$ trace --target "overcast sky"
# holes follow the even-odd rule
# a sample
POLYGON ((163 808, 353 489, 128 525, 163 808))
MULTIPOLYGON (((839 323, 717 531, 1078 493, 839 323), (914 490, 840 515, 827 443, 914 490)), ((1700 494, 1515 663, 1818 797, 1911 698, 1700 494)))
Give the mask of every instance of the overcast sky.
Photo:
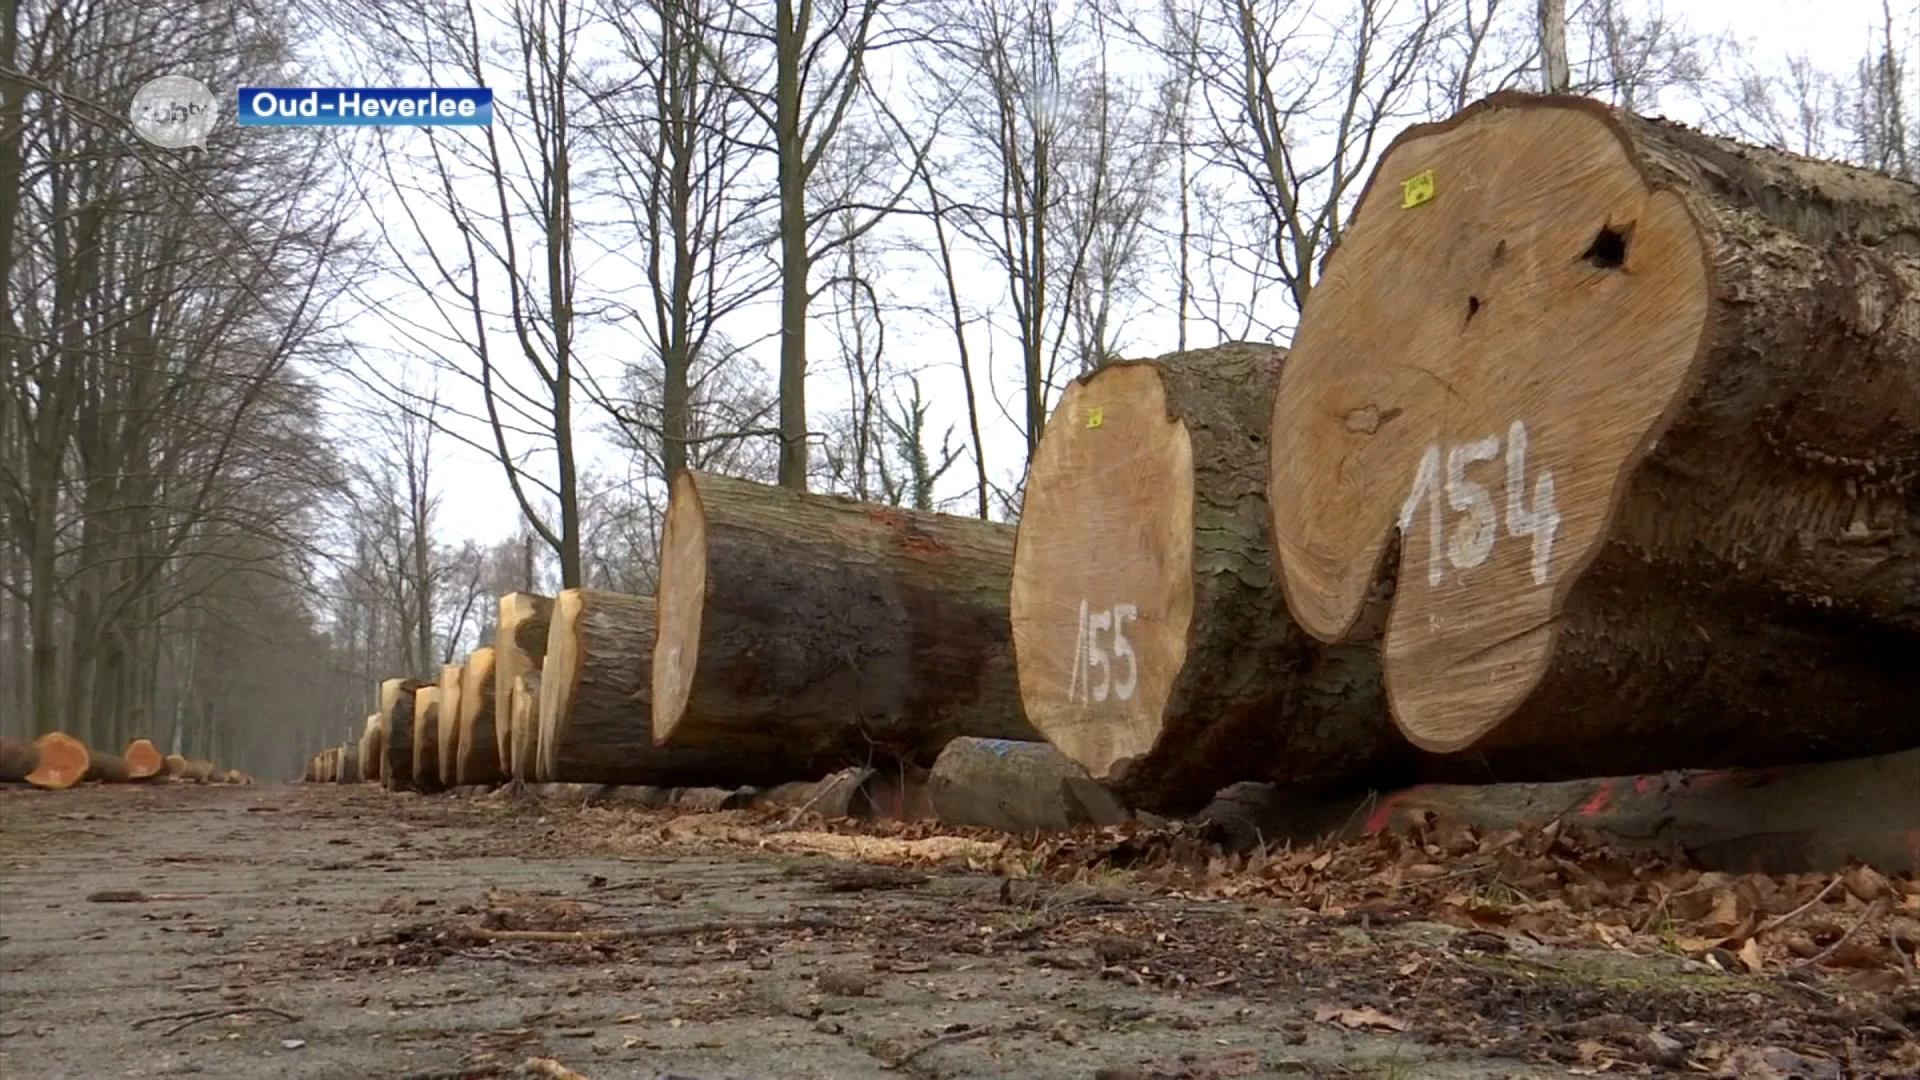
MULTIPOLYGON (((1751 56, 1771 68, 1790 53, 1806 52, 1823 70, 1847 71, 1866 47, 1871 26, 1880 19, 1881 0, 1668 0, 1666 11, 1705 35, 1728 28, 1751 45, 1751 56)), ((440 528, 445 539, 497 540, 520 531, 520 520, 498 464, 474 450, 444 439, 437 444, 442 510, 440 528)), ((989 423, 989 461, 996 480, 1004 480, 1021 459, 1020 434, 988 403, 983 420, 989 423)), ((815 411, 833 406, 836 395, 831 337, 817 332, 809 338, 815 373, 809 378, 809 405, 815 411)), ((964 435, 957 366, 948 364, 929 370, 924 378, 929 395, 941 401, 940 426, 952 421, 964 435)), ((1173 348, 1175 330, 1169 318, 1130 323, 1126 352, 1130 355, 1153 355, 1173 348)), ((952 355, 951 337, 935 332, 924 337, 924 346, 917 348, 915 326, 888 325, 890 355, 952 355)), ((1017 385, 1010 381, 1017 348, 1009 338, 994 344, 998 357, 995 390, 1003 401, 1017 399, 1017 385)), ((970 460, 955 467, 941 494, 958 495, 969 486, 970 460)), ((607 463, 607 452, 598 439, 589 438, 597 461, 607 463)), ((336 406, 350 414, 356 403, 346 393, 336 406)), ((581 403, 577 414, 599 420, 598 410, 581 403)), ((1683 109, 1663 109, 1676 119, 1693 120, 1683 109)), ((771 380, 772 352, 763 348, 771 380)), ((1912 0, 1901 0, 1900 6, 1912 10, 1912 0)))

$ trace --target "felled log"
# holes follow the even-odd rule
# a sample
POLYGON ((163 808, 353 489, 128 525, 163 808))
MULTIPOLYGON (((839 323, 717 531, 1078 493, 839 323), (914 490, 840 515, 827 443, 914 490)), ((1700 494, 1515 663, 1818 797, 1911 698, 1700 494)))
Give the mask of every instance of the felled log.
POLYGON ((10 736, 0 736, 0 782, 16 783, 25 781, 28 775, 36 769, 38 764, 38 754, 33 744, 27 740, 10 736))
POLYGON ((932 767, 929 784, 933 807, 940 821, 950 825, 979 826, 1015 833, 1064 830, 1083 825, 1118 825, 1131 816, 1113 796, 1092 781, 1084 768, 1048 743, 962 737, 949 743, 932 767))
MULTIPOLYGON (((338 782, 345 784, 358 784, 362 779, 359 763, 358 741, 351 741, 338 748, 338 782)), ((239 782, 234 778, 239 775, 237 770, 228 770, 230 774, 230 782, 239 782)))
POLYGON ((206 783, 213 782, 214 767, 211 762, 205 759, 187 759, 182 774, 182 778, 199 783, 206 783))
POLYGON ((456 784, 456 764, 461 712, 461 695, 464 685, 464 664, 442 664, 438 687, 439 719, 436 725, 438 744, 435 757, 440 787, 445 788, 456 784))
MULTIPOLYGON (((510 724, 516 727, 523 724, 532 725, 527 729, 537 732, 540 712, 540 699, 542 672, 537 669, 523 671, 515 677, 509 689, 507 714, 510 724)), ((531 755, 525 760, 531 761, 531 755)))
POLYGON ((460 785, 475 785, 495 783, 507 779, 498 755, 496 729, 495 647, 484 646, 469 654, 464 666, 455 768, 455 782, 460 785))
POLYGON ((362 736, 357 747, 359 772, 363 782, 378 782, 380 778, 381 738, 380 716, 377 712, 366 717, 362 736))
POLYGON ((440 689, 439 685, 427 684, 416 690, 414 697, 412 744, 414 785, 423 792, 436 792, 444 786, 439 782, 438 751, 439 697, 440 689))
POLYGON ((1500 95, 1398 137, 1385 153, 1301 316, 1271 414, 1269 493, 1276 554, 1292 616, 1321 640, 1367 639, 1381 622, 1385 686, 1394 719, 1412 742, 1436 752, 1474 748, 1507 780, 1643 772, 1665 768, 1802 761, 1901 749, 1920 743, 1911 709, 1920 685, 1920 321, 1920 186, 1843 165, 1735 143, 1570 96, 1500 95))
POLYGON ((131 780, 129 766, 125 759, 119 755, 99 750, 90 750, 88 764, 83 780, 110 783, 125 783, 131 780))
POLYGON ((1375 784, 1410 766, 1411 751, 1388 717, 1374 647, 1322 645, 1287 618, 1268 543, 1264 438, 1285 350, 1265 343, 1237 343, 1149 360, 1110 363, 1068 384, 1029 466, 1013 563, 1009 608, 1024 712, 1044 738, 1136 806, 1160 812, 1192 811, 1227 783, 1249 779, 1327 786, 1358 778, 1375 784))
POLYGON ((555 597, 540 677, 536 775, 538 780, 623 785, 724 786, 736 779, 737 757, 732 751, 656 745, 652 735, 650 669, 655 633, 654 599, 598 590, 568 589, 555 597))
POLYGON ((39 787, 58 790, 69 788, 80 782, 88 773, 91 762, 91 754, 85 744, 63 733, 53 732, 38 737, 32 745, 37 757, 36 765, 24 776, 27 782, 39 787))
POLYGON ((552 605, 552 598, 530 593, 516 592, 500 596, 494 648, 496 719, 496 746, 502 770, 507 776, 525 781, 532 778, 533 752, 537 744, 538 731, 517 732, 511 726, 512 713, 508 714, 509 725, 499 727, 498 703, 507 699, 516 680, 526 672, 539 670, 543 663, 552 605))
POLYGON ((253 783, 251 777, 237 769, 229 769, 225 771, 225 783, 240 785, 253 783))
POLYGON ((127 766, 129 779, 137 781, 154 778, 164 774, 166 766, 164 758, 149 739, 135 739, 130 742, 122 756, 127 766))
POLYGON ((184 756, 177 754, 168 754, 165 758, 165 775, 170 779, 184 779, 188 768, 188 761, 184 756))
POLYGON ((652 682, 653 736, 663 745, 727 751, 739 766, 734 781, 765 786, 882 758, 928 765, 949 740, 960 735, 1037 739, 1021 712, 1006 616, 1013 542, 1012 527, 973 519, 869 505, 704 473, 685 472, 674 479, 662 547, 652 682))
POLYGON ((413 769, 413 746, 415 693, 426 684, 417 679, 397 678, 382 682, 380 695, 381 763, 381 780, 384 789, 391 791, 417 790, 413 769))

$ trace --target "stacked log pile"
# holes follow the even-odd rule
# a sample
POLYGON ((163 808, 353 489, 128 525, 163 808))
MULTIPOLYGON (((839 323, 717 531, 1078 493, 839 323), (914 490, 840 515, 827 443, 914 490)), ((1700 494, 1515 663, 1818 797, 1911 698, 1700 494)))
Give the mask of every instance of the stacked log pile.
POLYGON ((492 639, 456 665, 384 681, 358 744, 316 756, 310 776, 426 792, 510 783, 592 800, 611 787, 735 792, 716 801, 842 806, 848 768, 902 777, 892 803, 1002 829, 1059 828, 1202 810, 1224 790, 1332 807, 1353 792, 1828 762, 1920 748, 1920 413, 1920 187, 1845 166, 1727 142, 1574 98, 1502 94, 1393 141, 1326 264, 1289 347, 1247 342, 1100 366, 1067 386, 1029 462, 1018 526, 868 504, 689 470, 672 479, 654 597, 582 589, 501 595, 492 639))

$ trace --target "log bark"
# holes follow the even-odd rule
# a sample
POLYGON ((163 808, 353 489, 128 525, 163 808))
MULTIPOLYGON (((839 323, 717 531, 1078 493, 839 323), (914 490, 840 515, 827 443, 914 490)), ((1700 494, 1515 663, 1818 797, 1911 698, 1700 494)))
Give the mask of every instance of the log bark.
POLYGON ((449 664, 442 665, 438 688, 439 718, 436 727, 438 742, 435 758, 440 788, 450 787, 456 783, 456 764, 461 712, 461 695, 464 685, 465 664, 449 664))
MULTIPOLYGON (((550 597, 517 591, 500 597, 494 648, 496 703, 506 700, 520 674, 541 669, 553 602, 550 597)), ((507 728, 496 728, 496 743, 499 761, 506 776, 524 781, 532 779, 533 751, 537 743, 538 731, 518 732, 511 727, 512 716, 509 712, 507 728)), ((496 721, 500 718, 496 704, 496 721)))
POLYGON ((63 733, 54 732, 39 736, 32 745, 39 760, 25 778, 27 782, 36 786, 57 790, 70 788, 84 779, 90 769, 91 754, 83 743, 63 733))
POLYGON ((416 690, 414 697, 412 744, 412 763, 414 784, 421 791, 430 793, 441 790, 438 762, 439 685, 427 684, 416 690))
POLYGON ((16 783, 25 781, 38 765, 38 752, 32 743, 24 739, 8 736, 0 736, 0 782, 16 783))
POLYGON ((381 739, 380 718, 378 712, 367 716, 357 749, 358 759, 358 769, 363 782, 377 783, 380 777, 381 739))
POLYGON ((495 647, 485 646, 470 653, 466 662, 460 701, 460 719, 456 767, 456 782, 462 786, 497 783, 507 778, 501 767, 497 749, 496 722, 495 647))
POLYGON ((87 770, 82 779, 88 781, 96 781, 106 783, 125 783, 130 781, 131 775, 127 761, 119 755, 99 750, 90 750, 87 770))
POLYGON ((131 741, 122 756, 126 763, 130 780, 144 780, 153 778, 164 774, 166 766, 164 758, 149 739, 136 739, 131 741))
POLYGON ((737 778, 737 756, 730 751, 655 745, 651 725, 650 668, 655 636, 654 599, 598 590, 569 589, 555 597, 540 677, 539 737, 536 758, 538 780, 620 785, 723 786, 737 778))
POLYGON ((1091 781, 1083 767, 1047 743, 961 737, 950 742, 931 769, 929 785, 934 810, 940 821, 950 825, 987 827, 1013 833, 1065 830, 1084 825, 1117 825, 1131 817, 1124 807, 1091 781), (1091 803, 1084 796, 1097 792, 1091 803))
POLYGON ((734 782, 767 786, 788 780, 816 778, 845 765, 892 759, 927 765, 954 736, 1037 739, 1021 712, 1006 618, 1013 542, 1012 527, 973 519, 875 506, 688 471, 674 479, 665 528, 652 671, 654 737, 661 745, 728 750, 740 766, 734 782))
POLYGON ((388 679, 382 683, 380 725, 382 734, 381 777, 383 787, 390 791, 418 790, 413 769, 413 746, 415 693, 427 684, 417 679, 388 679))
POLYGON ((1110 363, 1068 385, 1030 462, 1013 564, 1009 610, 1025 713, 1046 739, 1135 806, 1159 812, 1190 812, 1228 783, 1251 779, 1327 787, 1358 778, 1379 784, 1413 767, 1413 754, 1388 717, 1374 648, 1323 645, 1288 619, 1269 550, 1263 441, 1286 350, 1260 343, 1237 343, 1144 361, 1110 363))
POLYGON ((1386 151, 1303 314, 1274 400, 1269 487, 1277 559, 1292 616, 1323 641, 1380 639, 1392 716, 1413 742, 1435 752, 1475 749, 1507 780, 1808 760, 1901 749, 1920 743, 1911 712, 1920 677, 1920 391, 1920 187, 1842 165, 1729 142, 1576 98, 1504 94, 1402 135, 1386 151))

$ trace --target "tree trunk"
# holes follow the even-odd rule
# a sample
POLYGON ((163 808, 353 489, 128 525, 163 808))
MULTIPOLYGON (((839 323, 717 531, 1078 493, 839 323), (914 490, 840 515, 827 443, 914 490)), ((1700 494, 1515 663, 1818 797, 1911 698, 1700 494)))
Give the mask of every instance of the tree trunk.
POLYGON ((418 790, 413 769, 413 746, 415 693, 427 684, 417 679, 406 678, 385 680, 381 687, 381 776, 383 787, 391 791, 418 790))
POLYGON ((25 782, 28 776, 36 770, 39 759, 37 750, 32 742, 25 739, 8 736, 0 736, 0 782, 16 783, 25 782))
POLYGON ((442 664, 438 689, 439 715, 437 726, 437 751, 435 757, 440 785, 443 789, 457 783, 455 775, 461 714, 461 694, 464 686, 465 664, 442 664))
POLYGON ((1135 806, 1165 813, 1195 809, 1228 783, 1250 779, 1325 786, 1364 777, 1369 784, 1408 765, 1413 755, 1388 718, 1374 650, 1365 646, 1322 646, 1287 619, 1268 546, 1265 465, 1259 450, 1286 350, 1266 344, 1245 343, 1104 366, 1068 385, 1029 468, 1012 572, 1010 615, 1025 713, 1047 740, 1135 806))
POLYGON ((469 654, 465 667, 460 705, 461 714, 456 765, 456 783, 463 786, 496 783, 506 778, 498 757, 496 733, 496 647, 485 646, 469 654))
POLYGON ((658 599, 658 639, 652 656, 653 732, 661 745, 727 750, 741 769, 732 782, 766 786, 788 780, 816 778, 845 765, 889 758, 929 764, 950 739, 964 735, 1032 740, 1039 737, 1022 716, 1013 667, 1006 609, 1013 543, 1013 528, 975 519, 886 508, 689 471, 674 480, 663 540, 658 599))
POLYGON ((130 779, 137 780, 149 779, 163 774, 165 770, 165 760, 150 741, 144 738, 131 741, 123 756, 128 768, 130 779))
POLYGON ((1911 715, 1920 681, 1920 321, 1920 188, 1854 168, 1732 143, 1572 97, 1503 94, 1399 137, 1385 154, 1302 317, 1275 399, 1269 478, 1276 554, 1293 617, 1324 641, 1381 637, 1385 686, 1395 721, 1418 746, 1442 752, 1474 748, 1503 780, 1823 759, 1901 749, 1920 743, 1911 715))
POLYGON ((734 755, 726 751, 656 746, 651 731, 650 668, 655 636, 654 599, 597 590, 569 589, 556 597, 540 684, 538 780, 622 785, 691 786, 733 783, 739 772, 734 755))
POLYGON ((497 753, 502 772, 513 779, 531 779, 532 751, 537 741, 537 732, 516 733, 513 729, 511 712, 501 716, 497 703, 508 700, 514 681, 524 672, 538 670, 543 662, 552 607, 551 598, 530 593, 518 592, 500 596, 494 651, 497 753), (509 722, 504 726, 498 725, 501 718, 509 722))
POLYGON ((436 792, 440 789, 438 759, 439 685, 427 684, 417 689, 414 696, 413 723, 411 746, 414 785, 423 792, 436 792))
POLYGON ((33 747, 38 760, 35 766, 25 777, 27 782, 36 786, 56 790, 69 788, 78 783, 86 776, 90 768, 91 755, 86 745, 62 732, 49 732, 35 740, 33 747))
POLYGON ((1083 825, 1114 826, 1129 818, 1127 810, 1090 779, 1082 767, 1048 743, 960 737, 950 742, 935 762, 928 781, 933 807, 940 821, 950 825, 987 827, 1015 833, 1064 830, 1083 825))
POLYGON ((367 717, 362 735, 357 748, 358 758, 358 769, 361 779, 366 782, 376 782, 380 781, 381 738, 380 717, 377 712, 367 717))

